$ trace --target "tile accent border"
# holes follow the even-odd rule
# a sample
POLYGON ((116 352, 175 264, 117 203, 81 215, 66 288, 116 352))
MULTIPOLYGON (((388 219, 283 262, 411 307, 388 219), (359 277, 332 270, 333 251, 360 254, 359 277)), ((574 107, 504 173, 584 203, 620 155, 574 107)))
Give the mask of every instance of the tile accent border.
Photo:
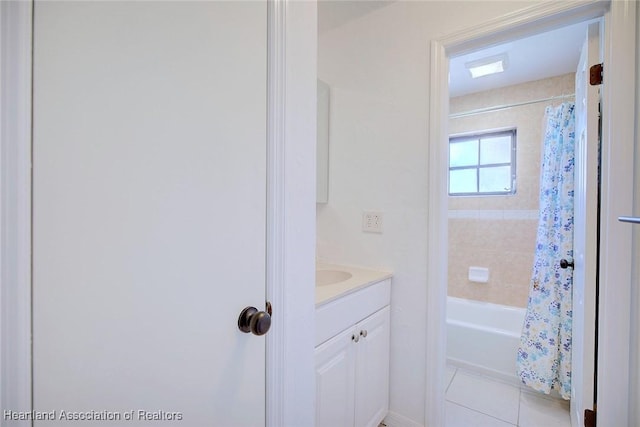
POLYGON ((448 219, 469 219, 492 220, 537 220, 539 217, 539 212, 536 210, 448 210, 448 219))

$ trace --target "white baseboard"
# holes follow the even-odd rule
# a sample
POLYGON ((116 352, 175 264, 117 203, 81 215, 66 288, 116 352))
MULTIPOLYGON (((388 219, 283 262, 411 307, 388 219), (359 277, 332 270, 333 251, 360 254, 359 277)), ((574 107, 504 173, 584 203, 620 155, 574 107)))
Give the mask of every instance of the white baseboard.
POLYGON ((385 418, 383 422, 387 427, 424 427, 423 425, 416 422, 408 418, 396 413, 390 411, 385 418))

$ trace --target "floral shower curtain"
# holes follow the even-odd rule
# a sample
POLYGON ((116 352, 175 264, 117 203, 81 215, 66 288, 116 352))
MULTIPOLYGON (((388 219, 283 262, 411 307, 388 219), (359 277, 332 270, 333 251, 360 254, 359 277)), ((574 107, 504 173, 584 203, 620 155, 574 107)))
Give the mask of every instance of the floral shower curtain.
POLYGON ((530 286, 528 304, 517 357, 517 373, 523 383, 546 394, 555 388, 565 400, 570 398, 571 384, 572 281, 573 269, 560 269, 559 259, 573 260, 573 227, 575 114, 573 104, 565 103, 555 108, 547 107, 545 117, 546 127, 541 168, 540 187, 540 208, 535 257, 530 286))

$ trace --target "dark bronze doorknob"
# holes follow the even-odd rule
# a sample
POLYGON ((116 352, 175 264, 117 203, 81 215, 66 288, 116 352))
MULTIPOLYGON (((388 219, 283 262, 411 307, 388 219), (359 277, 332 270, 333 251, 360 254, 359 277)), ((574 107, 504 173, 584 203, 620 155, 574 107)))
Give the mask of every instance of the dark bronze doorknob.
POLYGON ((238 319, 238 326, 241 331, 245 333, 252 333, 259 336, 266 334, 270 328, 271 322, 271 316, 266 311, 259 311, 254 307, 247 307, 242 310, 238 319))
POLYGON ((560 267, 563 269, 565 269, 569 267, 573 269, 574 267, 574 261, 568 261, 565 259, 561 259, 560 262, 560 267))

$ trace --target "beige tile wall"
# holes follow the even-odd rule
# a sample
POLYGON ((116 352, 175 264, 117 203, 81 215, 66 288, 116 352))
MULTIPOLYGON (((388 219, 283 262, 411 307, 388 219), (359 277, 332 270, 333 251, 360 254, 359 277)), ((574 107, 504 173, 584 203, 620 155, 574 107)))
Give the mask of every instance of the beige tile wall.
MULTIPOLYGON (((530 211, 538 209, 539 174, 544 113, 545 107, 552 103, 540 103, 489 113, 449 120, 451 135, 517 127, 516 195, 506 196, 449 197, 450 218, 449 222, 449 251, 448 294, 452 296, 521 307, 526 307, 535 244, 537 220, 531 218, 530 211), (470 266, 486 267, 490 270, 489 283, 476 283, 468 281, 468 270, 470 266), (504 215, 496 215, 502 210, 504 215), (503 217, 516 219, 498 219, 503 217)), ((451 114, 479 108, 521 102, 574 92, 574 73, 547 79, 450 99, 451 114)))

